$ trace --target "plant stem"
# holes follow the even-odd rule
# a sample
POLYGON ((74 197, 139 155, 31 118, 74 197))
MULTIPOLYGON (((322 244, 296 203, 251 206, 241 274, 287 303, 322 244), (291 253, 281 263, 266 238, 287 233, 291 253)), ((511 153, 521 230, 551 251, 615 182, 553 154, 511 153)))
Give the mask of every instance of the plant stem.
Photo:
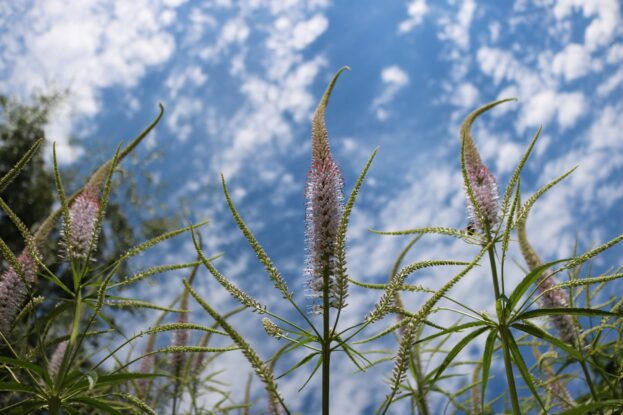
POLYGON ((323 324, 322 361, 322 415, 329 415, 330 378, 330 356, 331 352, 330 311, 329 293, 330 285, 329 271, 327 268, 323 274, 323 324))
MULTIPOLYGON (((502 304, 503 312, 497 317, 504 320, 499 322, 500 326, 500 333, 503 352, 504 362, 511 401, 514 415, 519 415, 521 414, 515 382, 509 346, 508 335, 508 329, 506 326, 506 315, 505 304, 502 304)), ((489 247, 488 252, 490 261, 492 277, 497 304, 500 298, 500 292, 498 282, 497 270, 495 260, 495 254, 493 245, 489 247)))
POLYGON ((514 377, 510 352, 508 345, 507 331, 507 327, 500 327, 500 334, 502 342, 502 346, 506 373, 509 390, 514 415, 520 415, 521 413, 518 398, 514 377))
POLYGON ((583 371, 588 385, 592 396, 595 402, 599 401, 596 391, 589 372, 587 367, 585 361, 581 360, 579 363, 582 368, 583 371))
POLYGON ((48 414, 51 415, 58 415, 60 412, 60 404, 61 404, 60 400, 57 396, 53 396, 48 399, 48 414))
POLYGON ((495 262, 495 256, 493 244, 488 250, 491 268, 491 272, 494 290, 495 295, 495 299, 498 300, 500 297, 500 292, 497 273, 497 270, 495 262))

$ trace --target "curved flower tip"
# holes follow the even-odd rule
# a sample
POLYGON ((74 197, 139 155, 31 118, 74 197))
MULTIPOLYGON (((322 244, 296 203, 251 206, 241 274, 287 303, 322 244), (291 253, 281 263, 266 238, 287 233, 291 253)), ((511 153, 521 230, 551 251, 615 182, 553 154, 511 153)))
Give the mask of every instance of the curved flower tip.
POLYGON ((20 310, 21 306, 28 296, 28 291, 31 285, 35 282, 37 271, 37 265, 35 261, 28 252, 24 251, 16 258, 19 264, 23 273, 23 279, 12 266, 5 270, 0 276, 0 331, 6 336, 10 330, 20 310))
POLYGON ((312 157, 323 159, 330 154, 330 150, 327 132, 325 122, 325 114, 331 93, 340 75, 345 71, 351 69, 347 66, 344 66, 335 73, 317 107, 312 122, 312 157))
MULTIPOLYGON (((343 208, 343 179, 339 168, 331 154, 324 116, 327 104, 333 88, 339 76, 348 67, 344 67, 336 73, 323 96, 316 111, 312 124, 312 164, 307 178, 306 191, 306 231, 307 247, 306 272, 309 277, 308 284, 314 298, 322 298, 325 290, 329 291, 330 306, 338 308, 335 282, 336 268, 335 250, 339 223, 343 208)), ((316 312, 320 311, 322 307, 315 306, 316 312)))
POLYGON ((97 238, 95 226, 100 206, 99 198, 95 189, 91 187, 86 187, 74 200, 69 208, 70 224, 69 236, 65 241, 69 248, 68 251, 72 257, 71 259, 85 259, 89 253, 92 239, 97 238))
POLYGON ((469 195, 469 189, 465 188, 468 195, 468 207, 470 220, 480 231, 485 232, 498 222, 499 205, 498 207, 499 190, 495 178, 483 162, 471 135, 471 127, 476 118, 487 111, 502 103, 515 100, 515 98, 510 98, 493 102, 483 106, 475 110, 466 117, 461 127, 460 131, 462 162, 465 185, 470 187, 473 195, 469 195))

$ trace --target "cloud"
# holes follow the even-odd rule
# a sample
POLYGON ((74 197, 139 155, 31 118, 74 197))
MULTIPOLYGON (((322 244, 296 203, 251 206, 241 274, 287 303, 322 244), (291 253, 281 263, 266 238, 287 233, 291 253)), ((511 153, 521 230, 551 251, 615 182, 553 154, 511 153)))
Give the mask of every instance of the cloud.
POLYGON ((517 131, 521 133, 530 127, 535 127, 556 120, 562 130, 569 128, 575 125, 587 108, 587 101, 584 93, 579 91, 565 92, 558 90, 559 86, 548 77, 530 69, 525 65, 513 57, 511 53, 497 48, 481 47, 476 54, 481 71, 492 78, 496 84, 500 84, 504 81, 511 83, 520 103, 520 114, 516 123, 517 131))
POLYGON ((447 90, 447 91, 450 96, 450 101, 452 104, 461 108, 468 109, 474 107, 477 103, 479 99, 480 95, 478 90, 475 85, 469 82, 461 82, 458 86, 454 86, 447 90))
POLYGON ((383 86, 383 88, 381 92, 374 100, 371 107, 379 121, 385 121, 389 116, 389 112, 386 107, 394 98, 409 82, 409 76, 403 69, 396 65, 392 65, 382 69, 381 74, 381 79, 383 86))
POLYGON ((552 73, 563 76, 567 82, 584 76, 589 73, 593 64, 591 60, 591 55, 589 51, 581 45, 573 43, 566 46, 562 51, 555 55, 552 64, 552 73))
POLYGON ((48 91, 52 89, 69 89, 68 105, 52 118, 54 123, 48 127, 49 139, 57 141, 62 161, 71 161, 79 154, 67 142, 76 120, 96 115, 101 107, 101 90, 113 86, 133 87, 143 77, 149 68, 162 64, 171 57, 175 49, 175 40, 168 30, 174 8, 163 3, 144 0, 129 2, 77 1, 46 0, 33 2, 30 8, 17 20, 12 22, 5 40, 9 46, 3 49, 0 61, 12 63, 0 66, 1 79, 0 86, 8 92, 25 98, 34 91, 48 91))
POLYGON ((450 18, 444 15, 440 18, 438 22, 440 29, 438 36, 442 41, 450 41, 462 49, 466 49, 470 43, 470 32, 472 20, 476 9, 476 4, 474 0, 468 0, 461 2, 461 6, 454 18, 450 18))
POLYGON ((426 0, 413 0, 408 4, 407 8, 408 18, 404 20, 399 24, 398 31, 400 33, 406 33, 412 31, 416 27, 422 23, 425 17, 429 10, 426 0))
POLYGON ((621 17, 619 4, 617 0, 588 1, 578 0, 558 0, 553 8, 553 14, 558 20, 562 20, 568 17, 575 10, 581 10, 585 18, 594 17, 589 24, 585 31, 584 37, 587 48, 592 51, 611 42, 617 30, 620 26, 621 17))

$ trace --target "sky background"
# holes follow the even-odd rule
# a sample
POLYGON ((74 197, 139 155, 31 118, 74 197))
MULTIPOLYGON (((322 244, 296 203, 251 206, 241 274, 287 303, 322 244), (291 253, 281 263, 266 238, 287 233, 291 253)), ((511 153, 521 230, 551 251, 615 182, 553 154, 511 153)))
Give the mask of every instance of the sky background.
MULTIPOLYGON (((148 172, 154 182, 142 188, 148 195, 142 210, 174 215, 183 210, 194 219, 212 220, 204 235, 207 254, 224 253, 218 269, 276 312, 291 313, 279 300, 229 214, 219 185, 219 172, 226 176, 237 208, 304 303, 304 186, 310 158, 310 122, 312 113, 332 74, 344 64, 353 69, 341 76, 328 107, 327 123, 334 155, 342 169, 347 193, 374 147, 381 147, 352 217, 348 254, 350 274, 361 281, 384 282, 393 262, 408 239, 370 234, 368 228, 391 230, 430 226, 466 227, 467 217, 460 173, 458 128, 466 113, 497 98, 519 98, 483 116, 474 126, 474 137, 485 162, 503 189, 516 163, 540 125, 544 133, 521 179, 523 198, 575 165, 580 169, 544 197, 533 211, 527 227, 531 240, 545 261, 571 256, 576 236, 582 251, 622 233, 623 163, 623 27, 619 0, 407 1, 252 0, 248 1, 137 0, 133 1, 40 0, 0 3, 0 91, 25 99, 37 92, 69 91, 47 128, 48 138, 57 142, 64 169, 77 165, 90 168, 110 157, 119 141, 132 139, 156 114, 159 101, 167 108, 164 119, 126 168, 148 172)), ((387 392, 382 374, 389 374, 390 365, 358 375, 348 361, 334 360, 333 413, 368 414, 387 392)), ((407 259, 471 259, 478 247, 440 237, 423 238, 407 259)), ((485 269, 470 273, 451 293, 477 309, 491 309, 493 294, 485 269)), ((287 402, 295 409, 314 414, 319 404, 319 378, 301 393, 296 392, 306 377, 301 373, 280 382, 287 402)), ((140 259, 142 265, 189 261, 195 256, 189 238, 182 238, 140 259)), ((181 273, 172 273, 142 286, 137 294, 163 304, 182 290, 181 273)), ((258 324, 261 317, 251 314, 233 321, 266 356, 279 345, 266 340, 258 324)), ((352 289, 344 323, 359 321, 370 309, 379 294, 352 289)), ((223 312, 234 305, 205 271, 197 279, 198 290, 223 312)), ((219 364, 240 367, 222 376, 239 392, 250 368, 234 352, 219 364)), ((410 282, 438 288, 453 275, 445 268, 412 276, 410 282)), ((616 248, 595 263, 595 274, 621 264, 622 249, 616 248)), ((451 325, 457 315, 440 313, 437 322, 451 325)), ((426 299, 416 295, 406 303, 412 311, 426 299)), ((521 277, 516 266, 507 285, 521 277)), ((204 322, 205 314, 197 311, 192 318, 204 322)), ((517 249, 510 258, 523 263, 517 249)), ((465 352, 477 357, 477 347, 465 352)))

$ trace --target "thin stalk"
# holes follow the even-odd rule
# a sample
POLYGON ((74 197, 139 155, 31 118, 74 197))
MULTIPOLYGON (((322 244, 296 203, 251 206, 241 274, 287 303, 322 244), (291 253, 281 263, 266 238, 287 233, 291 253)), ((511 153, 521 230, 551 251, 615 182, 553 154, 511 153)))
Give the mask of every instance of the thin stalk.
POLYGON ((495 262, 495 256, 494 249, 493 245, 491 245, 488 250, 491 268, 491 272, 494 290, 496 300, 500 299, 500 290, 498 280, 497 270, 495 262))
POLYGON ((58 396, 53 396, 48 399, 48 414, 51 415, 56 415, 60 414, 60 408, 61 402, 58 396))
POLYGON ((513 411, 514 415, 519 415, 521 414, 515 382, 514 377, 511 358, 510 351, 508 345, 507 330, 505 327, 501 327, 500 334, 501 336, 503 353, 505 366, 507 379, 513 411))
MULTIPOLYGON (((521 415, 518 397, 513 371, 511 355, 510 354, 508 335, 508 330, 505 325, 507 321, 502 321, 500 324, 500 333, 506 374, 510 397, 514 415, 521 415)), ((493 246, 492 244, 488 250, 491 268, 492 277, 497 304, 500 298, 500 292, 498 282, 497 270, 495 260, 495 254, 493 246)), ((506 320, 506 310, 504 310, 498 318, 506 320)))
POLYGON ((599 401, 593 382, 585 362, 586 361, 582 360, 579 362, 584 374, 592 396, 595 402, 599 401))
POLYGON ((329 415, 330 377, 331 331, 329 294, 330 286, 330 277, 328 268, 325 267, 323 278, 323 331, 322 354, 323 358, 322 363, 322 415, 329 415))

